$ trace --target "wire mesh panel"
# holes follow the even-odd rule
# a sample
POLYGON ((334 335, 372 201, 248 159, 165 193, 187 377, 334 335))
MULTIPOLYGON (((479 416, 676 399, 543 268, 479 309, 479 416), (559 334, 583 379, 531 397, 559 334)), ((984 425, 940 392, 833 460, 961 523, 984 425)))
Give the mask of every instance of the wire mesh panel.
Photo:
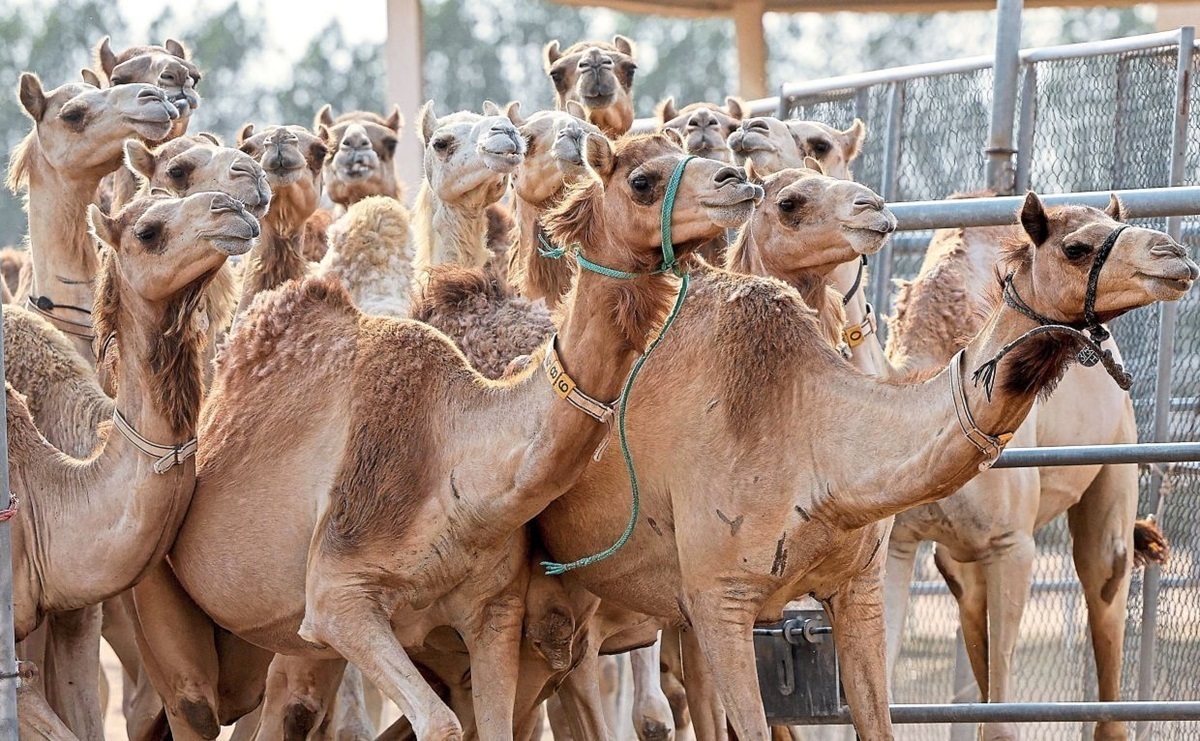
POLYGON ((856 117, 865 123, 867 134, 858 158, 852 168, 856 180, 879 192, 883 190, 884 134, 887 122, 889 86, 883 85, 842 91, 815 98, 798 99, 790 102, 789 118, 800 120, 812 120, 843 130, 851 126, 856 117))

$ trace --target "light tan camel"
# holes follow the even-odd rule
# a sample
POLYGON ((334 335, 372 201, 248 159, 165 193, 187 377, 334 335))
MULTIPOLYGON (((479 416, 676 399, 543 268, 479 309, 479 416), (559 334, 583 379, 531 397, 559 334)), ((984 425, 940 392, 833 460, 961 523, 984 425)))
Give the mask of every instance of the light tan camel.
POLYGON ((558 40, 550 41, 544 49, 544 67, 555 88, 557 110, 567 110, 567 101, 574 101, 584 107, 588 121, 600 128, 606 136, 615 137, 627 133, 635 120, 632 93, 633 78, 637 68, 633 42, 624 36, 615 35, 611 44, 604 42, 579 42, 561 52, 558 40))
POLYGON ((12 303, 12 297, 19 295, 19 288, 21 281, 20 272, 25 269, 29 262, 29 254, 28 250, 11 247, 0 248, 0 276, 3 280, 6 299, 2 303, 12 303))
POLYGON ((487 207, 497 202, 507 190, 511 173, 523 162, 527 146, 511 120, 492 102, 484 103, 484 115, 461 111, 438 119, 430 100, 420 110, 418 132, 424 145, 424 177, 413 209, 413 223, 416 242, 415 268, 420 272, 434 264, 452 263, 481 268, 493 254, 487 245, 488 227, 487 207))
POLYGON ((331 106, 327 104, 316 115, 313 128, 327 145, 328 153, 324 168, 324 182, 327 196, 336 204, 344 209, 368 196, 381 195, 397 199, 401 198, 401 188, 395 172, 394 154, 404 121, 397 106, 386 118, 371 112, 351 111, 334 118, 331 106))
POLYGON ((271 193, 270 205, 262 223, 263 236, 244 264, 241 296, 235 313, 240 316, 258 293, 278 287, 287 281, 309 275, 310 265, 305 253, 305 242, 310 236, 307 223, 317 209, 322 190, 322 170, 328 148, 320 138, 301 126, 268 126, 256 134, 253 124, 247 124, 239 134, 238 148, 253 157, 264 170, 271 193))
POLYGON ((510 105, 508 112, 528 146, 526 158, 513 176, 513 210, 517 231, 509 258, 508 280, 530 299, 543 299, 549 309, 554 309, 570 287, 573 271, 572 266, 541 257, 541 251, 551 247, 540 221, 541 215, 561 199, 568 186, 590 176, 584 160, 583 146, 588 134, 601 132, 598 128, 586 121, 582 104, 568 100, 565 111, 539 111, 527 118, 520 117, 519 106, 510 105))
MULTIPOLYGON (((881 590, 882 547, 891 515, 949 495, 997 454, 1042 391, 1053 385, 1078 348, 1075 339, 1057 334, 1034 336, 997 361, 994 382, 976 385, 964 376, 991 361, 1002 348, 1038 325, 1007 306, 994 313, 980 335, 939 375, 919 385, 882 382, 848 370, 844 360, 824 342, 808 307, 780 283, 708 270, 695 278, 689 300, 629 399, 629 443, 638 455, 642 514, 629 542, 611 558, 575 572, 589 591, 629 609, 688 624, 694 629, 733 727, 743 741, 770 738, 758 693, 751 629, 755 622, 777 619, 786 602, 809 592, 827 604, 833 623, 847 699, 860 737, 890 739, 881 590), (866 447, 873 453, 845 465, 845 452, 866 447)), ((1082 323, 1090 259, 1120 224, 1095 208, 1065 207, 1048 210, 1030 193, 1020 215, 1031 241, 1013 246, 1004 257, 1014 288, 1036 312, 1063 322, 1082 323)), ((1098 279, 1094 307, 1103 320, 1157 300, 1178 300, 1200 271, 1162 232, 1132 227, 1119 234, 1098 279)), ((550 504, 537 519, 545 543, 556 560, 567 561, 606 548, 627 523, 629 492, 621 460, 607 457, 589 467, 570 491, 550 504)))
POLYGON ((205 190, 223 192, 239 200, 257 220, 266 216, 271 197, 270 184, 262 167, 252 156, 236 148, 223 146, 220 140, 211 133, 180 136, 152 149, 139 140, 127 140, 125 147, 126 168, 139 178, 138 196, 147 196, 154 189, 164 190, 175 196, 184 196, 205 190))
POLYGON ((659 128, 673 128, 683 136, 686 150, 691 154, 727 162, 733 162, 733 153, 726 141, 738 128, 743 120, 743 103, 736 98, 727 96, 725 106, 706 102, 697 102, 677 110, 673 97, 669 97, 660 103, 656 110, 659 128))
MULTIPOLYGON (((244 252, 258 233, 258 224, 236 201, 222 194, 202 193, 183 200, 159 196, 138 201, 111 219, 93 206, 89 217, 98 239, 111 249, 103 259, 97 283, 96 328, 106 339, 105 345, 122 350, 114 371, 120 382, 113 415, 113 428, 104 435, 96 452, 82 461, 59 452, 38 431, 22 398, 8 386, 10 463, 13 494, 23 500, 22 512, 14 520, 14 622, 18 641, 30 633, 49 612, 78 611, 125 591, 164 554, 186 509, 194 484, 191 439, 201 396, 199 353, 208 336, 192 314, 207 280, 229 255, 244 252), (87 547, 62 535, 82 527, 90 534, 87 547), (86 518, 87 526, 76 524, 77 515, 86 518)), ((58 669, 76 669, 77 692, 90 685, 96 719, 100 717, 95 689, 99 666, 95 650, 58 669)))
MULTIPOLYGON (((885 586, 890 667, 898 657, 916 548, 921 540, 936 541, 936 562, 957 601, 969 656, 983 699, 995 702, 1011 701, 1012 659, 1031 582, 1035 551, 1034 532, 1065 511, 1073 540, 1073 554, 1087 604, 1101 701, 1119 700, 1127 594, 1135 557, 1134 524, 1138 493, 1137 467, 1133 465, 992 470, 968 482, 952 497, 898 514, 889 543, 885 586)), ((909 371, 921 372, 941 365, 984 323, 982 318, 996 306, 987 284, 992 283, 1001 245, 1014 237, 1009 229, 971 229, 942 230, 935 237, 916 280, 901 285, 888 342, 889 358, 909 371)), ((1129 395, 1110 381, 1100 367, 1071 367, 1051 398, 1038 402, 1014 438, 1021 447, 1137 442, 1136 423, 1129 395)), ((981 739, 1016 739, 1019 730, 1012 724, 984 725, 981 739)), ((1097 723, 1096 739, 1126 739, 1125 723, 1097 723)))
MULTIPOLYGON (((401 646, 418 646, 432 627, 449 624, 462 635, 470 649, 476 715, 482 736, 510 737, 524 587, 519 577, 528 564, 523 524, 579 474, 606 429, 559 400, 539 367, 499 384, 482 380, 444 337, 419 323, 361 316, 341 290, 323 279, 310 279, 259 301, 230 339, 201 425, 200 484, 171 556, 176 592, 162 569, 149 575, 135 591, 156 685, 163 693, 176 738, 187 738, 248 711, 258 699, 262 679, 234 688, 232 672, 265 671, 262 652, 243 640, 279 652, 352 661, 402 709, 422 738, 459 737, 458 720, 419 677, 401 646), (372 573, 357 569, 372 598, 333 575, 373 542, 384 544, 372 573), (273 439, 270 472, 245 455, 259 433, 273 439), (452 428, 472 430, 465 445, 438 431, 452 428), (324 411, 288 399, 324 399, 324 411), (243 582, 255 590, 256 600, 242 600, 243 582), (232 633, 215 634, 206 614, 232 633), (276 445, 284 427, 292 446, 276 445), (375 526, 389 527, 388 535, 372 535, 375 526)), ((591 259, 617 269, 647 272, 659 262, 661 188, 684 154, 669 141, 656 135, 611 144, 601 137, 588 138, 588 161, 602 179, 580 188, 546 220, 553 236, 577 238, 576 225, 590 224, 581 246, 591 259)), ((613 398, 676 287, 670 277, 649 276, 627 284, 590 272, 582 274, 564 310, 555 352, 579 386, 599 398, 613 398)), ((744 218, 760 190, 735 169, 696 159, 684 172, 672 220, 679 252, 744 218)))
POLYGON ((23 73, 19 87, 19 100, 34 124, 33 131, 14 149, 9 166, 7 185, 15 193, 26 191, 26 209, 30 216, 29 245, 33 267, 31 293, 20 299, 71 337, 76 348, 89 362, 93 362, 91 317, 92 293, 91 282, 98 268, 97 252, 87 230, 85 215, 102 177, 121 166, 124 140, 133 136, 156 142, 167 136, 178 113, 163 91, 150 85, 130 84, 101 90, 82 83, 69 83, 46 93, 36 75, 23 73))
POLYGON ((369 196, 354 203, 328 230, 328 250, 316 270, 317 275, 336 277, 343 283, 357 307, 366 314, 380 316, 409 317, 412 296, 413 250, 408 211, 398 200, 385 196, 369 196))

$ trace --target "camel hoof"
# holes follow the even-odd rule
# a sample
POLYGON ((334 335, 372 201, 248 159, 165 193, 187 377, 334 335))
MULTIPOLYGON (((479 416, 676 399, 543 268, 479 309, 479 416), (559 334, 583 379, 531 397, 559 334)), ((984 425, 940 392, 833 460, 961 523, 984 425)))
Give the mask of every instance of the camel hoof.
POLYGON ((674 735, 674 728, 660 720, 648 718, 643 718, 637 728, 637 736, 640 741, 673 741, 674 735))

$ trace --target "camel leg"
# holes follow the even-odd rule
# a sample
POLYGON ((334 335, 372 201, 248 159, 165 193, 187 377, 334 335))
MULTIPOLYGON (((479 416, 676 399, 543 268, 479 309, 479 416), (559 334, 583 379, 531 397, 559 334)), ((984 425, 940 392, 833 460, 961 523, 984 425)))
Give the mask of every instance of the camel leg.
POLYGON ((660 636, 661 653, 660 684, 671 706, 676 731, 680 731, 691 723, 685 690, 682 683, 683 667, 681 637, 679 629, 672 627, 665 627, 660 636))
POLYGON ((944 547, 936 546, 934 553, 935 564, 957 602, 965 647, 982 698, 986 701, 988 695, 988 640, 987 594, 985 577, 979 564, 960 562, 952 558, 944 547))
POLYGON ((256 738, 264 740, 305 741, 321 723, 337 692, 346 662, 339 660, 317 660, 281 655, 276 655, 270 665, 256 738))
POLYGON ((23 685, 17 691, 17 702, 19 738, 25 740, 41 739, 47 741, 78 741, 78 737, 74 735, 49 705, 42 693, 32 686, 23 685))
POLYGON ((355 665, 346 665, 341 682, 338 687, 332 723, 335 738, 339 741, 368 741, 376 736, 376 726, 369 715, 365 700, 365 688, 361 673, 355 665))
POLYGON ((833 629, 844 690, 858 736, 867 739, 893 739, 893 734, 888 703, 884 617, 882 597, 881 567, 877 565, 847 582, 826 603, 833 629))
POLYGON ((583 740, 598 739, 610 739, 615 737, 607 726, 603 707, 601 703, 599 641, 588 640, 584 654, 574 668, 570 670, 559 686, 557 696, 560 706, 551 698, 548 708, 551 726, 557 739, 564 738, 583 740), (569 729, 569 734, 560 735, 564 719, 569 729))
POLYGON ((46 645, 46 659, 43 672, 44 692, 48 703, 72 732, 81 739, 100 741, 104 739, 103 716, 97 681, 100 672, 99 649, 101 615, 99 605, 74 610, 47 615, 50 628, 46 645))
MULTIPOLYGON (((1132 567, 1133 533, 1138 488, 1137 467, 1129 465, 1110 465, 1104 467, 1077 504, 1068 510, 1068 524, 1072 534, 1074 562, 1084 591, 1098 679, 1098 699, 1103 702, 1119 700, 1126 608, 1132 567)), ((1124 741, 1127 737, 1126 724, 1113 722, 1096 724, 1094 739, 1106 741, 1124 741)))
POLYGON ((893 529, 889 539, 886 567, 884 574, 884 602, 887 649, 887 663, 889 680, 893 677, 902 647, 904 629, 906 622, 912 576, 914 570, 918 541, 910 537, 901 529, 893 529))
POLYGON ((143 669, 133 621, 121 597, 115 597, 103 602, 101 635, 117 655, 123 670, 123 687, 122 708, 126 722, 127 736, 132 739, 143 738, 153 734, 153 730, 162 713, 162 701, 154 690, 146 673, 143 669))
POLYGON ((653 645, 631 651, 629 655, 631 663, 634 695, 633 710, 633 725, 639 741, 667 741, 674 738, 674 728, 673 717, 670 705, 662 689, 659 676, 660 672, 660 644, 657 639, 653 645))
MULTIPOLYGON (((1011 700, 1010 685, 1012 674, 1012 660, 1019 633, 1021 619, 1029 596, 1035 552, 1035 546, 1031 533, 1013 532, 998 538, 996 548, 982 565, 987 592, 988 632, 988 702, 1006 702, 1011 700)), ((1017 739, 1020 732, 1015 724, 984 724, 981 729, 981 740, 986 741, 1017 739)))
MULTIPOLYGON (((705 585, 689 591, 687 608, 697 640, 710 669, 730 724, 740 741, 767 741, 771 736, 762 707, 752 635, 753 624, 759 608, 757 601, 736 594, 742 591, 728 586, 705 585)), ((698 714, 693 704, 694 723, 698 714)))
POLYGON ((469 649, 472 693, 476 726, 481 739, 511 739, 514 725, 513 715, 516 696, 524 615, 524 600, 521 595, 511 592, 492 598, 483 610, 476 610, 478 618, 469 624, 456 626, 469 649))
MULTIPOLYGON (((427 683, 393 634, 389 620, 392 609, 384 604, 377 592, 367 592, 355 586, 356 578, 331 574, 337 567, 324 562, 319 554, 310 559, 306 613, 300 631, 301 637, 313 644, 330 646, 346 659, 359 667, 364 677, 372 681, 397 704, 411 723, 420 741, 436 739, 462 739, 462 729, 455 715, 427 683)), ((511 723, 506 732, 511 733, 511 723)))
POLYGON ((678 633, 681 648, 682 674, 686 700, 697 741, 724 741, 728 736, 728 726, 726 714, 708 661, 700 647, 695 630, 680 629, 678 633))

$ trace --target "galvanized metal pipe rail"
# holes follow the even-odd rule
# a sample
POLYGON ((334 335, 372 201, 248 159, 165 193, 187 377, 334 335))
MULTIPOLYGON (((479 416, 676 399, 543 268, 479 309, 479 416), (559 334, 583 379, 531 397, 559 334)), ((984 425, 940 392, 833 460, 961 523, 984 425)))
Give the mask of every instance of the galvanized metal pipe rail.
POLYGON ((1016 468, 1025 467, 1144 463, 1144 464, 1190 462, 1200 461, 1200 442, 1156 443, 1019 448, 1005 450, 996 461, 992 468, 1016 468))
MULTIPOLYGON (((1017 214, 1023 200, 1022 196, 928 201, 916 201, 889 203, 888 207, 897 218, 898 229, 903 231, 982 226, 997 226, 1017 223, 1017 214)), ((1078 204, 1104 208, 1114 192, 1121 199, 1131 218, 1146 218, 1193 215, 1200 214, 1200 185, 1145 189, 1101 191, 1043 195, 1042 199, 1048 205, 1078 204)))
MULTIPOLYGON (((890 705, 891 716, 893 724, 1025 722, 1054 722, 1149 721, 1200 721, 1200 702, 1103 702, 911 704, 890 705)), ((851 723, 849 708, 844 706, 838 715, 825 718, 773 718, 771 723, 781 725, 846 725, 851 723)))

